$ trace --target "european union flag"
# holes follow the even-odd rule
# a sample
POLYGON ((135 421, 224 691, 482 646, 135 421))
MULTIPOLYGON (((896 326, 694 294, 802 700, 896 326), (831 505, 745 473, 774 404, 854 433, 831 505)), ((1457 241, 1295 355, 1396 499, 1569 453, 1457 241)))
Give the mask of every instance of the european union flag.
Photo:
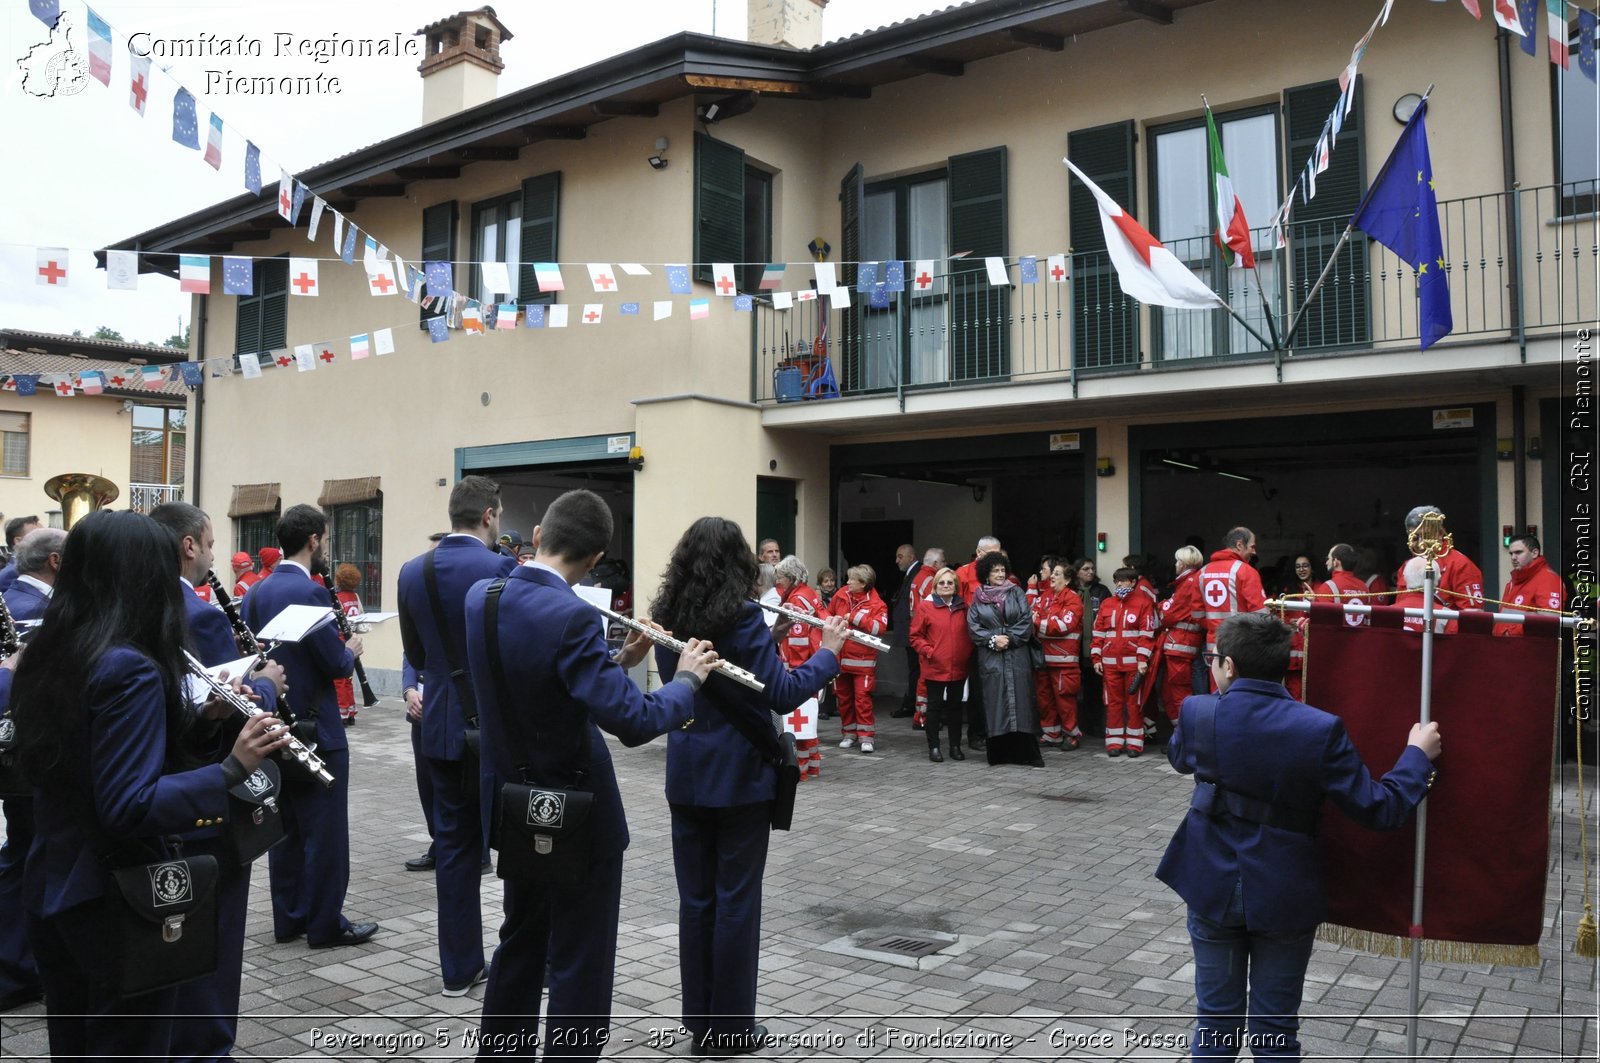
POLYGON ((1453 323, 1433 173, 1425 134, 1426 100, 1417 109, 1351 223, 1394 252, 1416 271, 1419 301, 1419 321, 1421 345, 1424 350, 1451 331, 1453 323))
POLYGON ((38 374, 15 374, 13 378, 17 394, 21 396, 34 396, 37 392, 37 385, 40 378, 38 374))
POLYGON ((252 195, 260 195, 262 186, 259 148, 251 142, 247 141, 244 178, 246 188, 252 195))
POLYGON ((859 264, 856 284, 859 290, 868 290, 878 282, 879 262, 864 262, 859 264))
POLYGON ((1579 41, 1578 64, 1583 75, 1594 84, 1597 79, 1596 46, 1597 26, 1600 22, 1595 13, 1579 8, 1578 19, 1580 34, 1579 41))
POLYGON ((1039 280, 1037 256, 1023 256, 1019 259, 1020 271, 1020 282, 1026 284, 1037 284, 1039 280))
POLYGON ((884 283, 888 292, 905 292, 905 274, 903 261, 892 260, 886 263, 884 277, 884 283))
POLYGON ((666 271, 669 283, 669 293, 674 294, 692 294, 692 289, 687 265, 677 264, 667 264, 666 271))
POLYGON ((526 304, 525 328, 546 328, 546 306, 539 304, 526 304))
POLYGON ((432 343, 447 342, 449 338, 445 316, 438 316, 428 319, 427 325, 432 343))
POLYGON ((178 364, 183 385, 193 388, 199 388, 203 381, 202 367, 200 362, 186 362, 178 364))
POLYGON ((620 313, 625 316, 638 315, 640 312, 640 304, 637 302, 625 302, 620 305, 620 313))
POLYGON ((1532 56, 1536 55, 1537 41, 1535 34, 1537 9, 1539 5, 1539 0, 1518 0, 1517 11, 1520 25, 1523 32, 1519 40, 1520 45, 1525 54, 1532 56))
MULTIPOLYGON (((346 230, 344 243, 341 252, 341 259, 347 264, 353 263, 353 259, 356 242, 356 227, 351 223, 346 230)), ((298 206, 299 194, 297 190, 296 197, 296 205, 298 206)))
POLYGON ((182 146, 195 150, 199 149, 198 126, 195 98, 185 89, 180 87, 175 94, 172 133, 172 139, 182 146))
POLYGON ((429 260, 424 263, 428 296, 436 298, 449 295, 453 289, 453 270, 450 262, 441 260, 429 260))

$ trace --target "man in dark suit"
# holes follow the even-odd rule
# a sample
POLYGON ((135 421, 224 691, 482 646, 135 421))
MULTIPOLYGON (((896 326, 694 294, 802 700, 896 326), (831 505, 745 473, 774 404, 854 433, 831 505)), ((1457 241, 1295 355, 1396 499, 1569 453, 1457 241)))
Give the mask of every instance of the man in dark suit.
MULTIPOLYGON (((42 997, 39 978, 22 917, 22 879, 25 860, 33 838, 33 798, 19 795, 0 802, 6 823, 6 841, 0 848, 0 913, 11 913, 18 917, 0 919, 0 1013, 35 1001, 42 997)), ((67 532, 60 529, 36 528, 19 543, 13 557, 17 579, 2 595, 14 622, 21 624, 41 619, 48 605, 67 532)))
POLYGON ((1270 614, 1255 612, 1229 616, 1216 630, 1216 651, 1204 654, 1219 692, 1186 698, 1167 750, 1173 768, 1198 779, 1191 804, 1155 874, 1185 899, 1194 957, 1198 1021, 1191 1046, 1194 1056, 1233 1059, 1248 1041, 1256 1058, 1300 1058, 1298 1011, 1315 932, 1324 914, 1316 835, 1317 817, 1327 797, 1358 822, 1375 829, 1397 829, 1426 794, 1433 777, 1430 763, 1441 751, 1438 725, 1413 725, 1407 747, 1382 780, 1373 780, 1338 717, 1293 700, 1281 682, 1288 669, 1291 629, 1270 614))
MULTIPOLYGON (((215 973, 209 978, 189 982, 179 987, 176 1014, 186 1016, 173 1022, 172 1053, 178 1059, 221 1059, 231 1054, 236 1037, 251 865, 238 865, 221 844, 219 828, 209 827, 184 835, 193 851, 217 856, 220 873, 218 892, 218 961, 215 973)), ((167 502, 154 508, 149 516, 173 534, 178 555, 188 631, 187 649, 206 667, 215 667, 241 658, 233 628, 221 608, 198 597, 193 590, 209 576, 214 562, 214 535, 211 520, 201 509, 183 502, 167 502)), ((285 684, 283 668, 270 660, 248 678, 248 691, 270 712, 285 684)), ((221 722, 212 741, 209 735, 204 753, 217 762, 226 758, 244 721, 241 717, 221 722)))
POLYGON ((912 717, 917 706, 917 688, 920 675, 920 660, 907 639, 913 609, 911 593, 923 564, 917 558, 914 546, 908 543, 900 545, 896 552, 896 567, 904 574, 898 588, 894 592, 890 607, 890 623, 896 639, 903 647, 907 664, 906 688, 899 707, 891 714, 894 719, 912 717))
POLYGON ((484 834, 476 759, 465 749, 465 733, 479 725, 466 663, 465 597, 474 583, 507 575, 515 566, 514 560, 496 549, 502 506, 498 484, 484 476, 466 476, 453 487, 448 506, 452 532, 434 547, 405 564, 398 580, 398 611, 406 662, 435 680, 424 684, 421 743, 433 794, 433 820, 440 959, 445 996, 461 996, 486 976, 479 897, 484 834))
MULTIPOLYGON (((268 853, 276 941, 284 944, 304 935, 312 949, 364 943, 379 929, 375 922, 352 923, 341 914, 349 880, 349 844, 348 829, 349 757, 344 725, 340 717, 333 681, 350 675, 363 647, 361 635, 342 642, 334 623, 320 625, 297 643, 281 643, 273 652, 288 676, 288 702, 298 720, 315 720, 317 752, 336 781, 330 788, 300 775, 285 777, 285 838, 268 853)), ((291 604, 331 609, 328 590, 311 580, 310 569, 325 564, 323 549, 328 519, 318 508, 303 504, 291 507, 278 522, 276 536, 284 556, 269 576, 253 586, 243 603, 244 621, 257 632, 291 604)))
POLYGON ((6 538, 6 544, 11 553, 11 559, 5 567, 0 570, 0 593, 8 590, 19 576, 16 563, 16 554, 21 540, 30 533, 44 527, 37 516, 25 516, 11 519, 5 523, 4 529, 6 538))
POLYGON ((609 750, 600 727, 633 747, 692 721, 694 694, 717 660, 709 644, 689 640, 674 680, 648 696, 624 672, 644 660, 652 643, 638 634, 631 635, 614 661, 607 650, 603 617, 570 589, 601 559, 613 533, 612 513, 594 492, 575 489, 555 499, 534 531, 535 561, 511 571, 493 608, 500 614, 491 632, 486 620, 493 580, 475 584, 465 600, 468 661, 482 725, 482 745, 497 801, 500 783, 522 781, 554 788, 581 788, 594 794, 587 823, 593 850, 586 881, 578 889, 532 880, 505 879, 504 918, 485 993, 482 1025, 483 1055, 536 1055, 541 994, 548 976, 550 994, 543 1043, 567 1060, 597 1060, 608 1034, 619 914, 623 852, 630 840, 609 750))

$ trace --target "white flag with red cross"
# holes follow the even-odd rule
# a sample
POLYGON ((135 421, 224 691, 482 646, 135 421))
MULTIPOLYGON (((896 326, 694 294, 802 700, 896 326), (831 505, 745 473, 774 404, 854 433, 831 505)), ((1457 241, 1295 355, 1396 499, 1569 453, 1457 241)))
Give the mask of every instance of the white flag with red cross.
POLYGON ((797 740, 817 739, 818 700, 813 697, 791 712, 781 717, 784 731, 794 735, 797 740))

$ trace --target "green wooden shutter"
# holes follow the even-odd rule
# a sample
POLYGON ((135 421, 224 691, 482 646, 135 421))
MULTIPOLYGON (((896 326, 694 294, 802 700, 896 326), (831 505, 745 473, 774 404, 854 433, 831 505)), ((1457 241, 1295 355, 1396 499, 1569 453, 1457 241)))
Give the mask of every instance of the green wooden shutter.
MULTIPOLYGON (((839 284, 854 288, 861 251, 864 208, 864 167, 857 162, 842 180, 840 190, 841 220, 839 284)), ((861 340, 860 315, 856 301, 853 297, 849 304, 841 309, 839 336, 836 343, 838 378, 842 391, 846 393, 862 389, 861 340)))
POLYGON ((534 262, 558 262, 558 229, 561 174, 555 171, 527 179, 522 183, 520 250, 521 260, 518 271, 518 298, 525 303, 554 304, 558 292, 539 292, 533 268, 534 262))
POLYGON ((236 308, 235 353, 262 353, 260 342, 260 323, 262 306, 261 299, 245 297, 238 300, 236 308))
MULTIPOLYGON (((1123 293, 1107 253, 1097 200, 1077 178, 1069 173, 1069 215, 1071 248, 1072 321, 1075 367, 1082 369, 1138 364, 1140 360, 1139 305, 1123 293)), ((1068 133, 1068 157, 1111 198, 1131 211, 1137 211, 1136 197, 1135 124, 1132 120, 1068 133)))
POLYGON ((743 150, 701 133, 695 133, 694 277, 699 280, 712 283, 711 266, 713 262, 737 263, 742 260, 744 251, 744 186, 745 154, 743 150))
MULTIPOLYGON (((1365 193, 1363 134, 1361 125, 1362 83, 1358 74, 1353 109, 1344 124, 1327 171, 1317 176, 1317 193, 1310 203, 1296 202, 1288 236, 1293 273, 1291 311, 1297 309, 1323 269, 1365 193)), ((1368 252, 1365 235, 1354 231, 1318 296, 1305 312, 1303 322, 1291 345, 1298 349, 1333 346, 1358 346, 1370 343, 1368 283, 1368 252)), ((1284 90, 1285 128, 1290 187, 1295 187, 1341 92, 1336 80, 1284 90)))
MULTIPOLYGON (((428 261, 451 261, 453 271, 459 271, 459 266, 455 264, 456 236, 458 225, 458 214, 456 201, 451 201, 425 208, 423 212, 421 254, 424 269, 428 261)), ((445 311, 423 308, 420 313, 419 325, 424 328, 428 319, 445 311)), ((463 278, 458 275, 453 277, 454 286, 459 289, 465 286, 463 278)))
POLYGON ((261 262, 254 279, 255 287, 261 298, 259 351, 264 352, 285 346, 287 338, 286 316, 288 297, 288 281, 289 263, 285 256, 261 262))
POLYGON ((949 157, 949 244, 952 253, 970 252, 967 258, 952 260, 949 289, 951 334, 951 381, 1000 377, 1008 374, 1010 286, 998 287, 988 284, 983 258, 1007 256, 1007 148, 1001 147, 949 157))

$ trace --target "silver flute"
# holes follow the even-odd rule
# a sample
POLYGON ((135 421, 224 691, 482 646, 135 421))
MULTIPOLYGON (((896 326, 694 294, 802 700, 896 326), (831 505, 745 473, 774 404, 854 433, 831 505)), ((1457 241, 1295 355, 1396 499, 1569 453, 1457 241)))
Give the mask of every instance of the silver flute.
MULTIPOLYGON (((652 642, 682 654, 686 648, 686 643, 652 627, 648 624, 632 619, 607 608, 590 603, 602 614, 632 631, 642 634, 652 642)), ((739 667, 724 659, 720 659, 714 664, 713 674, 725 677, 758 692, 764 692, 765 686, 754 674, 739 667)))
MULTIPOLYGON (((190 671, 205 684, 213 696, 218 697, 247 718, 268 714, 267 710, 260 707, 246 696, 235 692, 232 688, 211 676, 203 664, 187 651, 183 651, 190 671)), ((316 753, 302 743, 291 733, 284 751, 326 786, 331 787, 336 780, 316 753)))
MULTIPOLYGON (((751 599, 763 609, 771 611, 786 619, 819 627, 824 627, 826 619, 780 605, 764 604, 755 599, 751 599)), ((880 653, 888 652, 891 648, 887 642, 875 636, 847 627, 845 634, 846 639, 868 647, 880 653)))

